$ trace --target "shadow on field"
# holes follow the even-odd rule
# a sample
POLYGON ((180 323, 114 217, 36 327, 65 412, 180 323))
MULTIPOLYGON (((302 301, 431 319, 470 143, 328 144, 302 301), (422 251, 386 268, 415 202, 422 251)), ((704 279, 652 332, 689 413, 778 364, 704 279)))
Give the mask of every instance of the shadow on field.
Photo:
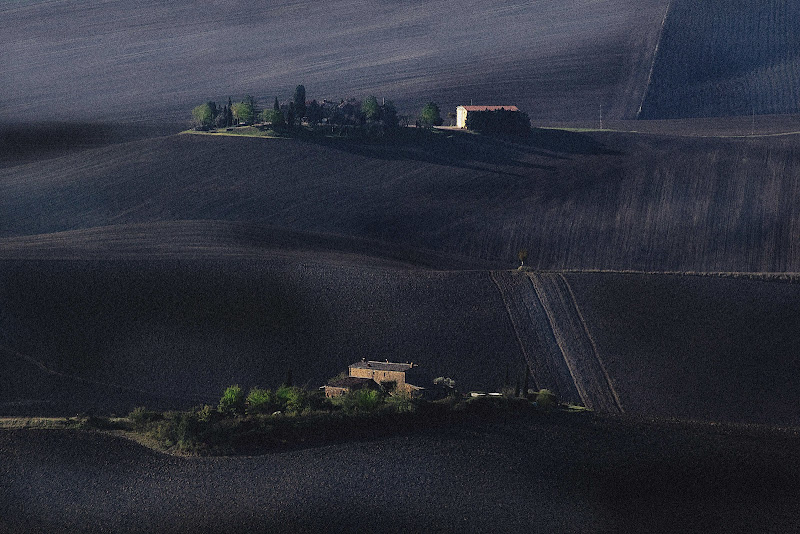
POLYGON ((563 160, 572 155, 616 155, 620 153, 608 149, 590 135, 560 130, 534 129, 529 137, 487 135, 448 130, 431 130, 411 128, 404 128, 393 134, 380 139, 326 138, 310 138, 309 140, 337 150, 364 157, 386 160, 406 160, 480 171, 490 171, 512 176, 520 176, 515 169, 536 169, 555 172, 556 166, 528 161, 533 157, 549 160, 563 160))
POLYGON ((148 138, 175 134, 185 128, 184 124, 162 123, 158 122, 148 123, 67 122, 43 122, 41 123, 0 123, 0 168, 56 157, 78 150, 148 138))

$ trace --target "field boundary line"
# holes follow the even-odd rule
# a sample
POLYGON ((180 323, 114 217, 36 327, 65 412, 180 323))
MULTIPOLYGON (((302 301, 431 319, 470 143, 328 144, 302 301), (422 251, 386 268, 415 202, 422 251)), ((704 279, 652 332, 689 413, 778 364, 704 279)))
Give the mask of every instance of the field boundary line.
POLYGON ((653 58, 641 103, 636 116, 639 119, 651 86, 652 76, 657 58, 666 23, 673 0, 670 0, 665 10, 665 11, 655 48, 653 54, 653 58))
MULTIPOLYGON (((499 291, 501 299, 503 302, 510 322, 519 346, 526 363, 529 367, 531 363, 526 349, 520 335, 512 313, 505 295, 499 283, 495 277, 495 271, 489 271, 488 273, 490 278, 499 291)), ((536 376, 533 376, 534 383, 537 389, 540 389, 536 376)))
POLYGON ((563 273, 558 273, 568 291, 570 298, 593 350, 593 353, 604 375, 609 388, 612 394, 616 404, 621 413, 625 412, 617 392, 609 375, 600 355, 596 342, 589 329, 582 312, 581 311, 574 293, 569 283, 563 273))
POLYGON ((537 283, 534 279, 536 275, 529 273, 528 278, 532 286, 537 298, 541 304, 547 318, 548 323, 558 346, 576 389, 584 405, 588 407, 592 403, 586 403, 589 398, 588 394, 583 387, 582 381, 576 377, 576 371, 571 364, 565 350, 567 344, 560 332, 560 329, 556 328, 554 324, 554 314, 547 299, 542 298, 543 291, 541 287, 537 288, 537 283))
MULTIPOLYGON (((179 398, 197 401, 202 399, 202 397, 196 396, 191 397, 180 395, 168 395, 124 385, 88 379, 80 376, 63 373, 50 368, 41 362, 32 357, 3 345, 0 345, 0 350, 25 361, 40 369, 45 374, 71 380, 113 388, 141 393, 151 396, 165 398, 179 398)), ((205 400, 210 402, 211 398, 205 398, 205 400)))

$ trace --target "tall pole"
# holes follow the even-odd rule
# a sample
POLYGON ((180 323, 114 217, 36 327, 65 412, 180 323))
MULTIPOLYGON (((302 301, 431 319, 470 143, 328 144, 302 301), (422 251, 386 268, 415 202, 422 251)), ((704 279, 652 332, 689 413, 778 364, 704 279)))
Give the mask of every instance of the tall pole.
POLYGON ((604 106, 600 105, 600 128, 602 131, 603 127, 603 107, 604 106))

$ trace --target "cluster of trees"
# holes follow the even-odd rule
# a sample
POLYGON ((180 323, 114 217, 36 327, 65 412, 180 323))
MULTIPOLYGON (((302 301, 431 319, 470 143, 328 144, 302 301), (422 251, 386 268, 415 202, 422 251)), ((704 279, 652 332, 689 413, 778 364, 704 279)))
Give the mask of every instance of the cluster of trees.
MULTIPOLYGON (((248 95, 240 102, 232 102, 229 97, 227 104, 220 106, 211 100, 194 108, 192 114, 195 128, 202 130, 228 127, 259 122, 270 125, 274 129, 284 129, 289 130, 304 124, 314 128, 320 125, 328 125, 332 127, 387 130, 409 125, 410 117, 400 115, 392 101, 380 101, 373 94, 361 101, 352 98, 338 102, 306 100, 306 91, 304 85, 298 85, 291 100, 281 103, 276 95, 272 106, 264 109, 259 108, 258 103, 252 96, 248 95)), ((437 104, 430 102, 424 106, 417 122, 417 126, 431 127, 441 125, 443 121, 437 104)))
POLYGON ((328 101, 306 100, 306 91, 304 85, 298 85, 291 100, 281 103, 276 95, 272 107, 260 109, 256 100, 248 95, 240 102, 233 103, 229 97, 228 103, 222 106, 210 101, 195 107, 192 112, 194 127, 203 130, 260 122, 271 125, 273 129, 290 129, 303 124, 314 127, 324 124, 336 126, 397 128, 403 120, 407 124, 408 118, 399 116, 393 102, 384 100, 381 104, 375 96, 370 96, 360 102, 354 99, 342 100, 337 103, 328 101))

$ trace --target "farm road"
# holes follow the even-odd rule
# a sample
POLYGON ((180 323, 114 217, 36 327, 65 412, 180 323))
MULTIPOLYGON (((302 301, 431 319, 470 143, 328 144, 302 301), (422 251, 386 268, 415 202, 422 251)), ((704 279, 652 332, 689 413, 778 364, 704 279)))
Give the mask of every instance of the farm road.
POLYGON ((491 277, 501 294, 522 352, 533 374, 536 387, 554 390, 562 399, 580 403, 590 408, 603 412, 620 413, 624 410, 581 313, 574 295, 565 277, 557 273, 517 273, 507 272, 491 272, 491 277))

